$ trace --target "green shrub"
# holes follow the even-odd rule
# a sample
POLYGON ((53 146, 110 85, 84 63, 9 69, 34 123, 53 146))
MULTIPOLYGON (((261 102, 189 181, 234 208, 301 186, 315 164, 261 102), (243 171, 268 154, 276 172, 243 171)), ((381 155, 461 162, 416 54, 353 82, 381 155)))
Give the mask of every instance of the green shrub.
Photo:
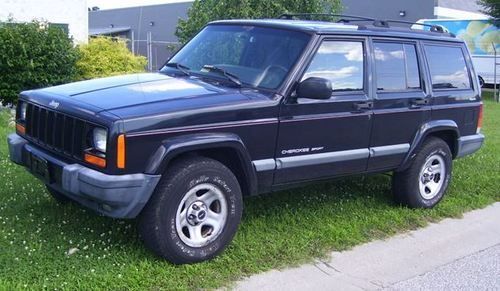
POLYGON ((71 81, 75 78, 76 73, 75 64, 78 57, 78 52, 74 47, 71 39, 62 29, 55 27, 51 27, 45 22, 34 21, 27 23, 16 23, 11 19, 4 23, 0 23, 0 101, 4 104, 16 104, 19 91, 60 84, 71 81))
POLYGON ((80 53, 80 57, 76 64, 79 79, 89 79, 129 73, 144 72, 147 61, 145 57, 133 55, 127 48, 125 40, 116 39, 116 38, 99 37, 97 38, 91 38, 88 44, 80 45, 78 48, 80 53))

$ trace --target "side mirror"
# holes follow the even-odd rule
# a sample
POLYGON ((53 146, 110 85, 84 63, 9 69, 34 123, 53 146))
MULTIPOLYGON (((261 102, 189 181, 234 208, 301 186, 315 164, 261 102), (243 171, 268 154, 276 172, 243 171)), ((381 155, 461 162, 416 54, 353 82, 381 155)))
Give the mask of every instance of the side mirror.
POLYGON ((297 93, 297 98, 321 99, 322 100, 329 99, 332 94, 332 85, 330 80, 324 78, 316 77, 310 77, 298 84, 297 93))

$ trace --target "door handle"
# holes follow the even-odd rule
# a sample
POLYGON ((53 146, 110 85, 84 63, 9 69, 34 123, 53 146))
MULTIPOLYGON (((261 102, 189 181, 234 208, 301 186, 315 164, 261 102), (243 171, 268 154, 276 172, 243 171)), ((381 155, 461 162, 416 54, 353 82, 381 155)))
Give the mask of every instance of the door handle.
POLYGON ((420 108, 422 106, 429 104, 429 99, 427 98, 415 98, 410 101, 410 108, 420 108))
POLYGON ((354 107, 356 111, 364 111, 369 110, 373 108, 373 102, 369 101, 364 102, 354 103, 354 107))

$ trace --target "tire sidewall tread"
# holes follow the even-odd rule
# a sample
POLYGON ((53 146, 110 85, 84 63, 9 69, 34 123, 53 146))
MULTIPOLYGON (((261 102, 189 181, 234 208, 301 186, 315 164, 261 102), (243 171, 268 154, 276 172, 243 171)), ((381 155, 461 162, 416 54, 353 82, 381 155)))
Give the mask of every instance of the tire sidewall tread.
POLYGON ((241 190, 236 177, 227 167, 217 161, 202 157, 190 157, 177 162, 167 169, 167 173, 161 180, 155 191, 139 217, 139 231, 144 242, 154 253, 176 264, 189 263, 194 263, 212 258, 221 253, 230 242, 236 232, 241 219, 242 207, 241 190), (204 247, 194 248, 187 245, 178 236, 176 228, 176 215, 178 206, 186 193, 193 187, 203 183, 210 183, 220 188, 226 197, 228 209, 228 216, 224 228, 217 238, 204 247))
POLYGON ((393 176, 393 192, 396 202, 412 208, 431 208, 441 201, 451 181, 452 171, 452 154, 446 142, 440 138, 434 137, 430 137, 425 140, 412 161, 410 167, 401 172, 395 172, 393 176), (419 181, 421 169, 428 157, 436 154, 440 155, 443 159, 445 163, 446 173, 443 184, 440 190, 435 196, 430 199, 426 199, 421 196, 419 189, 419 181))

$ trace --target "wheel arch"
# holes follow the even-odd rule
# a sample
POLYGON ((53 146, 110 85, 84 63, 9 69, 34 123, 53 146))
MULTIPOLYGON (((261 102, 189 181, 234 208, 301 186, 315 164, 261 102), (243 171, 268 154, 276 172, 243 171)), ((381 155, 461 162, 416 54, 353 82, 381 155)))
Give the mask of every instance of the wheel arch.
POLYGON ((236 134, 230 133, 206 133, 202 134, 192 134, 175 137, 164 140, 151 157, 147 163, 146 169, 146 173, 163 174, 174 161, 190 155, 198 155, 207 157, 219 161, 231 170, 238 180, 240 184, 243 195, 252 195, 256 193, 257 189, 257 176, 247 149, 241 139, 236 134))
POLYGON ((417 151, 425 140, 429 137, 436 137, 440 138, 445 141, 448 145, 452 154, 452 159, 456 158, 458 151, 458 140, 460 136, 459 129, 455 121, 451 120, 433 120, 422 125, 415 136, 410 147, 410 149, 407 154, 397 171, 402 171, 406 169, 410 164, 417 151))

